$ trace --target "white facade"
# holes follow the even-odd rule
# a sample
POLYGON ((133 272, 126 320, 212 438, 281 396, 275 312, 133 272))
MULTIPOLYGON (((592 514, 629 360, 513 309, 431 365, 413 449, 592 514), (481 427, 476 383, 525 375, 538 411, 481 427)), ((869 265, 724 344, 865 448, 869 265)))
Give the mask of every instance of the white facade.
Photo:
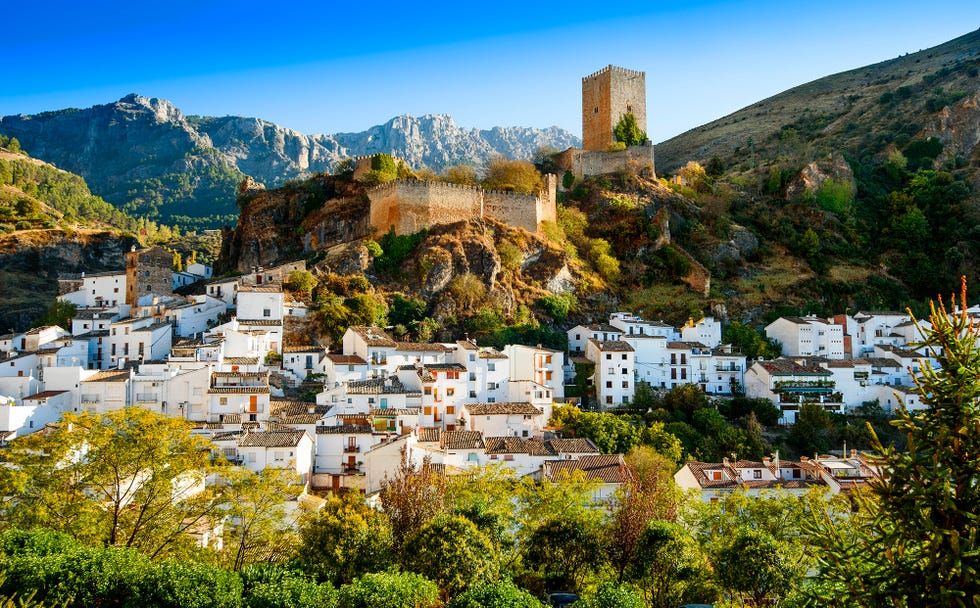
POLYGON ((806 317, 781 317, 767 326, 765 330, 767 336, 781 344, 784 356, 818 356, 833 359, 841 359, 845 357, 844 340, 844 326, 825 319, 811 315, 806 317))
POLYGON ((70 302, 81 308, 98 308, 116 306, 126 303, 126 284, 127 276, 125 270, 118 271, 88 274, 82 276, 82 288, 78 291, 58 296, 60 300, 70 302))
POLYGON ((635 391, 634 379, 635 375, 635 354, 632 347, 626 341, 599 342, 590 339, 586 346, 585 356, 595 364, 594 381, 597 401, 601 407, 607 407, 629 403, 633 398, 635 391))

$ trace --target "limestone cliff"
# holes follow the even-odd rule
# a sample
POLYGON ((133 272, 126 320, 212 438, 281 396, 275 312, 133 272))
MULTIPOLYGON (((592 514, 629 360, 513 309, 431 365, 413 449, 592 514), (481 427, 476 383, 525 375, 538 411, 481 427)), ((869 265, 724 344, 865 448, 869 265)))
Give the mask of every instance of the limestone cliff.
POLYGON ((0 308, 0 332, 25 329, 44 312, 57 293, 57 279, 67 275, 125 269, 125 251, 138 242, 131 236, 125 236, 112 231, 55 229, 51 230, 28 230, 0 236, 0 283, 4 290, 3 304, 0 308))

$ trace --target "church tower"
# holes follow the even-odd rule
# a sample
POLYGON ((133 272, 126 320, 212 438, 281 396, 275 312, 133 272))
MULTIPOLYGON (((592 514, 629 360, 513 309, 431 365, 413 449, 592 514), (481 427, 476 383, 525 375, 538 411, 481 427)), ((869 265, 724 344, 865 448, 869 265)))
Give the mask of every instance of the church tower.
POLYGON ((623 115, 627 113, 633 113, 640 129, 646 132, 645 73, 610 65, 582 79, 582 91, 583 149, 589 151, 606 151, 611 143, 615 141, 613 130, 623 115))

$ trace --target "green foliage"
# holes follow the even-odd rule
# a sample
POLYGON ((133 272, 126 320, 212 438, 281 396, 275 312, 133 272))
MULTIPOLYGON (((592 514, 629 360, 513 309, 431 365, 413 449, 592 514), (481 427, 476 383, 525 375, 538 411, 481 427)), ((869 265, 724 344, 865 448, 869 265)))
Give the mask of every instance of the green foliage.
POLYGON ((475 584, 496 580, 498 568, 498 556, 492 542, 468 519, 459 515, 441 514, 423 525, 406 540, 412 551, 403 554, 402 566, 423 575, 436 582, 445 597, 453 597, 475 584))
POLYGON ((776 342, 765 337, 764 333, 738 321, 730 321, 724 326, 722 334, 723 343, 731 344, 734 350, 743 354, 749 359, 768 359, 775 358, 781 355, 781 346, 776 342))
POLYGON ((306 270, 301 270, 297 269, 290 272, 285 282, 285 287, 291 291, 302 294, 309 295, 317 284, 317 280, 312 273, 306 270))
POLYGON ((390 155, 383 153, 376 153, 371 158, 371 170, 364 175, 361 179, 366 185, 371 186, 391 181, 398 177, 398 168, 394 160, 390 155))
POLYGON ((562 184, 563 188, 567 190, 571 189, 575 182, 575 178, 574 174, 570 171, 566 170, 562 177, 562 184))
POLYGON ((650 521, 638 538, 635 557, 626 572, 626 578, 640 588, 647 603, 652 608, 673 608, 683 603, 704 599, 704 588, 711 575, 711 568, 700 547, 683 527, 669 522, 650 521))
POLYGON ((600 412, 584 412, 571 405, 561 405, 554 408, 550 424, 561 428, 576 437, 583 437, 591 439, 597 446, 601 452, 606 454, 625 453, 634 447, 639 441, 639 430, 633 422, 622 416, 610 413, 600 412))
POLYGON ((444 180, 458 185, 475 186, 477 183, 477 175, 476 168, 470 165, 457 165, 446 168, 444 180))
POLYGON ((573 604, 574 608, 648 608, 642 596, 632 588, 607 581, 602 583, 593 593, 584 595, 581 599, 573 604))
POLYGON ((372 258, 376 258, 380 256, 384 253, 380 245, 377 241, 371 240, 365 241, 365 246, 369 254, 372 258))
POLYGON ((15 137, 0 135, 0 148, 4 148, 11 152, 16 153, 22 153, 19 140, 15 137))
POLYGON ((404 260, 412 255, 427 233, 425 229, 412 235, 396 235, 392 228, 388 233, 382 236, 378 243, 383 253, 374 256, 374 267, 377 272, 384 274, 398 274, 404 260))
POLYGON ((482 184, 485 189, 515 192, 520 193, 538 193, 543 189, 544 183, 541 174, 531 162, 524 160, 510 160, 498 155, 488 160, 485 169, 482 184))
POLYGON ((909 167, 913 170, 920 168, 930 168, 932 161, 938 157, 943 151, 943 143, 937 138, 931 137, 925 140, 913 140, 904 148, 904 154, 907 159, 909 167))
POLYGON ((601 567, 603 560, 603 537, 601 529, 590 517, 577 517, 575 513, 570 513, 563 516, 549 519, 536 528, 530 536, 523 556, 525 564, 530 568, 540 573, 546 588, 577 590, 581 588, 587 576, 601 567))
POLYGON ((52 325, 71 330, 71 320, 77 313, 77 306, 71 302, 54 299, 43 317, 34 322, 33 327, 40 327, 52 325))
POLYGON ((635 116, 632 112, 628 112, 622 115, 614 128, 613 133, 616 141, 621 142, 628 146, 643 145, 647 140, 647 135, 639 127, 635 116))
POLYGON ((550 294, 542 297, 537 300, 537 305, 557 323, 563 322, 567 317, 572 308, 576 305, 577 301, 573 293, 568 293, 564 294, 550 294))
POLYGON ((446 288, 450 293, 457 304, 465 310, 471 310, 475 308, 485 301, 487 293, 487 289, 480 277, 469 272, 454 276, 446 288))
POLYGON ((851 214, 854 194, 851 184, 843 180, 827 179, 820 186, 816 193, 816 200, 818 205, 824 209, 845 218, 851 214))
POLYGON ((503 580, 495 582, 482 583, 473 586, 447 603, 446 608, 543 608, 542 604, 532 595, 518 587, 511 580, 503 580))
POLYGON ((190 434, 190 425, 182 419, 167 418, 139 406, 98 415, 65 413, 61 425, 48 433, 36 433, 19 438, 7 449, 6 456, 13 467, 0 472, 0 492, 16 498, 3 504, 3 520, 10 525, 51 527, 89 543, 130 547, 152 556, 180 553, 187 550, 186 522, 208 521, 219 500, 212 488, 197 488, 214 467, 210 457, 210 444, 202 437, 190 434), (181 501, 172 500, 176 489, 185 495, 181 501), (51 462, 62 462, 64 466, 52 467, 51 462))
POLYGON ((980 470, 975 466, 980 449, 980 410, 980 352, 975 321, 968 318, 965 281, 960 299, 950 298, 960 309, 956 312, 948 311, 941 301, 930 310, 930 328, 925 330, 924 346, 939 365, 935 368, 926 363, 915 378, 924 409, 913 412, 900 408, 895 426, 908 437, 908 449, 902 452, 875 442, 875 462, 889 474, 871 484, 868 492, 855 496, 856 513, 845 521, 823 513, 812 528, 819 568, 819 583, 811 592, 816 602, 844 606, 970 606, 980 595, 980 580, 975 576, 980 566, 980 535, 975 517, 980 500, 980 470))
POLYGON ((743 600, 748 600, 751 606, 777 605, 806 573, 805 562, 800 560, 800 555, 785 543, 781 543, 764 531, 742 529, 729 544, 719 552, 716 562, 716 570, 719 584, 743 600))
POLYGON ((388 571, 380 573, 367 574, 340 588, 338 593, 339 605, 345 608, 438 608, 441 604, 437 585, 419 574, 388 571))
POLYGON ((395 294, 389 307, 388 318, 389 323, 397 325, 400 324, 407 326, 412 326, 424 319, 427 308, 426 302, 419 298, 407 297, 400 294, 395 294))
POLYGON ((304 521, 300 529, 300 544, 297 557, 307 571, 314 573, 318 579, 328 581, 338 586, 352 581, 363 574, 380 571, 388 564, 392 543, 391 527, 388 518, 382 513, 366 505, 357 493, 349 493, 340 498, 331 498, 324 508, 304 521))
POLYGON ((336 592, 330 584, 319 584, 309 581, 293 572, 278 571, 282 574, 252 584, 244 599, 244 608, 335 608, 337 604, 336 592))

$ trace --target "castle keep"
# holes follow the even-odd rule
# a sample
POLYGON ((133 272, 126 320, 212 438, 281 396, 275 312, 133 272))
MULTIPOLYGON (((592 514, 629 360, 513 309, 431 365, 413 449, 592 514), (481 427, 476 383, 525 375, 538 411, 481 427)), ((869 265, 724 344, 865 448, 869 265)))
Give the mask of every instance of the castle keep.
POLYGON ((606 151, 615 140, 613 130, 623 115, 630 112, 634 115, 640 129, 646 132, 645 73, 609 65, 605 68, 583 78, 582 85, 583 149, 589 151, 606 151))

